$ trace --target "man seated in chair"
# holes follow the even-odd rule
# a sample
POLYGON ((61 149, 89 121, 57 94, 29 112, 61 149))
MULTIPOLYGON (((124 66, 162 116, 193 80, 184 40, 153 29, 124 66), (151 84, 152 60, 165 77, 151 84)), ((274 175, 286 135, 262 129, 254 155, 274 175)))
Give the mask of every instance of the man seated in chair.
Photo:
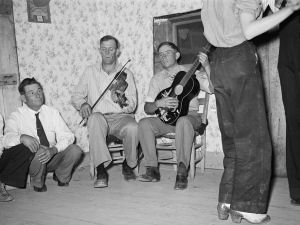
MULTIPOLYGON (((108 175, 106 168, 112 161, 111 156, 106 141, 107 135, 113 135, 123 142, 125 157, 122 167, 122 172, 126 181, 137 179, 134 170, 137 165, 138 126, 133 114, 136 108, 137 102, 137 93, 133 75, 131 71, 126 68, 123 72, 125 84, 128 85, 125 89, 110 89, 106 92, 108 86, 113 80, 115 76, 123 66, 117 60, 120 54, 120 43, 114 36, 106 35, 100 39, 100 54, 103 61, 86 68, 75 89, 72 98, 72 104, 79 112, 81 116, 87 120, 87 127, 89 135, 89 142, 90 158, 93 172, 96 166, 97 177, 94 183, 94 188, 102 188, 108 186, 108 175), (104 96, 99 100, 100 95, 104 96)), ((121 82, 117 80, 113 82, 121 82)))
POLYGON ((1 113, 0 116, 0 202, 6 202, 11 201, 15 198, 10 194, 6 191, 6 185, 14 186, 15 187, 22 188, 26 187, 26 183, 27 179, 29 165, 34 155, 28 148, 24 148, 16 146, 9 149, 3 149, 3 132, 4 122, 1 113))
MULTIPOLYGON (((139 138, 144 156, 146 169, 146 173, 140 176, 139 180, 145 182, 155 182, 160 180, 160 173, 158 168, 158 164, 155 141, 156 137, 161 136, 168 133, 175 132, 175 140, 177 160, 178 166, 176 180, 174 188, 177 189, 183 189, 187 188, 188 167, 189 167, 192 146, 194 138, 194 131, 200 127, 201 123, 201 116, 198 112, 199 105, 196 95, 190 102, 188 106, 188 114, 185 116, 181 116, 177 121, 175 126, 165 123, 158 117, 152 117, 144 118, 139 121, 139 138)), ((165 89, 170 87, 177 73, 181 71, 187 71, 187 68, 177 63, 180 57, 180 51, 174 43, 168 42, 162 42, 157 49, 163 70, 152 77, 149 88, 144 109, 146 113, 152 115, 156 113, 161 109, 166 108, 174 110, 177 109, 179 102, 177 98, 165 96, 160 99, 156 99, 159 93, 165 89)), ((203 53, 199 54, 199 59, 205 68, 195 73, 201 89, 211 93, 213 89, 208 78, 207 74, 209 74, 209 66, 206 54, 203 53)))
POLYGON ((10 115, 6 123, 3 143, 8 152, 17 148, 21 151, 28 151, 28 148, 35 155, 30 164, 29 171, 34 190, 35 192, 43 192, 47 191, 45 180, 47 172, 53 172, 53 179, 58 182, 58 186, 68 186, 71 179, 72 172, 82 157, 82 151, 80 147, 74 144, 74 135, 69 129, 58 111, 54 108, 44 104, 44 93, 41 84, 33 78, 26 78, 19 84, 19 91, 23 105, 10 115))

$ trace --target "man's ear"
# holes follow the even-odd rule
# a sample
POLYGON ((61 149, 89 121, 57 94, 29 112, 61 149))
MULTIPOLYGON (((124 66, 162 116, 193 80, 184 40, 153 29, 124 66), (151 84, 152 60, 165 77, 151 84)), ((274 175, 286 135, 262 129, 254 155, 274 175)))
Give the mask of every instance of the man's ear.
POLYGON ((26 99, 25 95, 23 94, 19 97, 21 97, 21 101, 25 103, 27 102, 26 99))
POLYGON ((177 60, 178 60, 180 56, 180 53, 178 52, 175 53, 176 59, 177 60))
POLYGON ((121 54, 121 52, 119 48, 117 48, 117 51, 116 54, 118 58, 121 54))

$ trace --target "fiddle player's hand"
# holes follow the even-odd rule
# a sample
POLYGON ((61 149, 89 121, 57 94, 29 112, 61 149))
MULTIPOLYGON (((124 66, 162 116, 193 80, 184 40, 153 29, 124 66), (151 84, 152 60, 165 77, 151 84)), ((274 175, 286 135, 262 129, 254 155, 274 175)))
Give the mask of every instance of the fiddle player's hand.
POLYGON ((179 102, 177 98, 169 97, 165 97, 167 98, 163 98, 159 100, 158 100, 155 102, 157 107, 166 108, 171 108, 175 109, 179 106, 178 105, 179 102))
POLYGON ((208 66, 209 65, 208 58, 207 54, 206 54, 202 52, 201 52, 197 55, 199 59, 199 63, 200 61, 201 63, 204 68, 208 66))
POLYGON ((113 102, 117 103, 119 100, 120 96, 121 96, 125 93, 120 90, 113 90, 115 91, 111 91, 111 97, 113 101, 113 102))
POLYGON ((87 118, 91 115, 92 111, 91 106, 87 103, 83 103, 81 107, 79 112, 80 114, 83 118, 87 118))

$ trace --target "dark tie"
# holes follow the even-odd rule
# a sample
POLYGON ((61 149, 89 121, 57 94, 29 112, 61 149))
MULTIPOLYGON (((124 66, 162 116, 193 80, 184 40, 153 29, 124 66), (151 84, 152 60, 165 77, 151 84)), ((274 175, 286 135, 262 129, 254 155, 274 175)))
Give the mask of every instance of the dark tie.
POLYGON ((36 119, 36 124, 37 130, 37 134, 40 140, 40 144, 45 146, 48 147, 49 147, 49 143, 47 139, 46 135, 41 122, 39 118, 39 113, 37 113, 36 115, 35 113, 36 119))

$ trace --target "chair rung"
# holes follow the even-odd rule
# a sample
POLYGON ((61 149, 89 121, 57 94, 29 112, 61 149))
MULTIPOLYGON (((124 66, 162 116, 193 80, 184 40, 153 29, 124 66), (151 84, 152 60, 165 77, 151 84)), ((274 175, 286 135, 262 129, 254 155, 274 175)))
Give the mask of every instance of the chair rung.
POLYGON ((176 159, 175 161, 170 159, 168 160, 158 160, 158 163, 171 164, 177 164, 177 163, 176 159))

